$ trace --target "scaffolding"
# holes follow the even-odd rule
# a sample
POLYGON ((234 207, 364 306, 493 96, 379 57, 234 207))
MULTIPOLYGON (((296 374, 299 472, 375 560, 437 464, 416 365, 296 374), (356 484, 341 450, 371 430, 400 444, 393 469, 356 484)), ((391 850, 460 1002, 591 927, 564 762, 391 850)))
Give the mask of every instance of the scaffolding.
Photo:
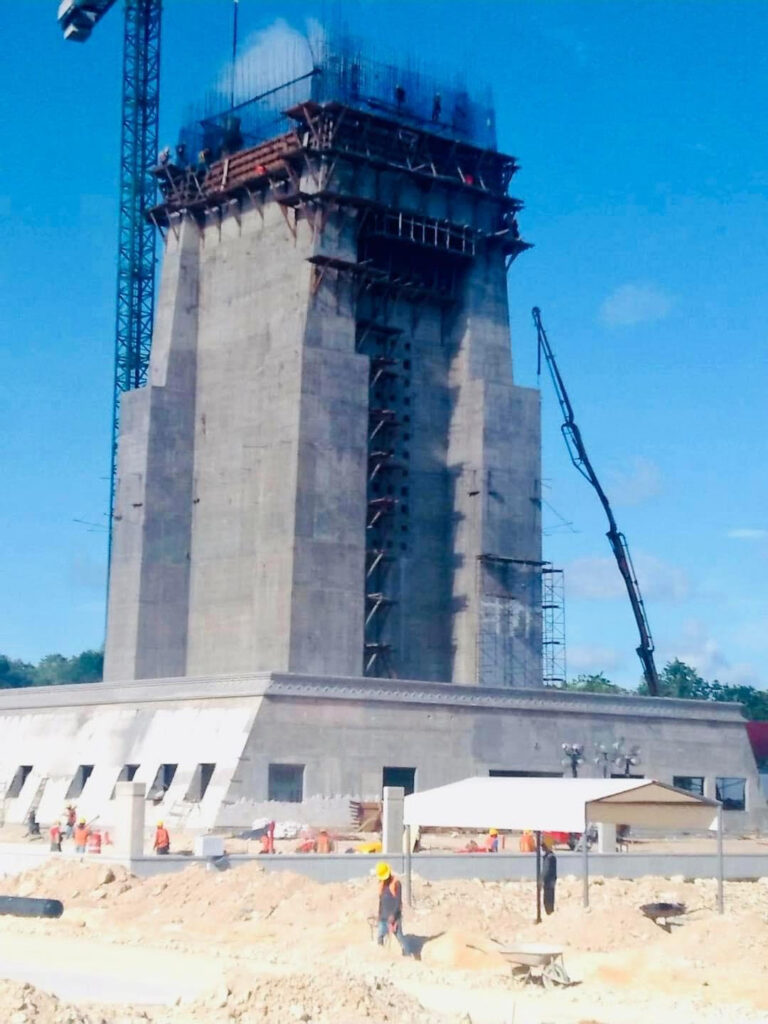
POLYGON ((476 585, 478 614, 477 643, 477 682, 481 685, 499 688, 536 685, 538 679, 539 651, 527 638, 531 634, 525 623, 526 616, 536 612, 539 603, 542 563, 490 554, 483 554, 477 557, 476 585))
POLYGON ((405 65, 371 57, 369 47, 346 32, 326 30, 322 37, 284 56, 280 67, 271 67, 266 74, 257 66, 250 75, 239 73, 234 92, 211 91, 205 99, 189 109, 179 140, 192 159, 203 149, 216 149, 237 135, 244 147, 254 146, 289 129, 288 110, 300 104, 337 102, 365 114, 376 114, 401 126, 488 149, 496 148, 495 114, 489 88, 470 90, 463 76, 454 72, 435 77, 410 58, 405 65))
POLYGON ((562 686, 566 681, 566 634, 564 588, 564 574, 562 569, 553 568, 550 562, 542 565, 542 637, 543 681, 545 686, 562 686))

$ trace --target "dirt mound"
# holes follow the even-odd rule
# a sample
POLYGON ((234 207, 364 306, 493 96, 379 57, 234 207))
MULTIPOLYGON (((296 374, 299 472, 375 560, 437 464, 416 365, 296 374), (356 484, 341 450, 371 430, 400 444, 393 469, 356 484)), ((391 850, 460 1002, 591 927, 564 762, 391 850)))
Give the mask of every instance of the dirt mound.
POLYGON ((306 972, 231 981, 219 991, 193 1005, 187 1012, 191 1020, 203 1022, 218 1021, 217 1010, 225 1021, 259 1022, 265 1024, 283 1024, 294 1021, 316 1024, 360 1024, 365 1021, 411 1024, 444 1024, 446 1017, 430 1014, 417 1000, 403 992, 382 976, 365 979, 340 971, 325 971, 312 974, 306 972))
MULTIPOLYGON (((107 1024, 104 1017, 99 1013, 84 1012, 61 1003, 57 998, 30 985, 0 980, 0 1019, 5 1024, 107 1024)), ((109 1024, 129 1024, 129 1019, 122 1011, 109 1019, 109 1024)))
POLYGON ((497 947, 483 935, 451 929, 425 942, 421 950, 421 961, 431 966, 472 970, 483 970, 504 968, 506 964, 497 947))

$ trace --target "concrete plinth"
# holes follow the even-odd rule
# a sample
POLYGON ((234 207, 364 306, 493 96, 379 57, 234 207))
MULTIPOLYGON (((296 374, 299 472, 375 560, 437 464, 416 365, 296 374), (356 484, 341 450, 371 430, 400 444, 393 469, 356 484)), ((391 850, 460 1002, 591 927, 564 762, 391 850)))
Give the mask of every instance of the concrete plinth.
POLYGON ((402 853, 404 820, 404 802, 405 792, 402 787, 383 787, 382 833, 382 852, 387 855, 402 853))
POLYGON ((146 787, 143 782, 117 782, 115 789, 115 801, 113 843, 115 856, 131 859, 143 856, 144 852, 145 811, 146 787))
POLYGON ((598 836, 597 847, 599 853, 616 853, 616 825, 609 823, 598 823, 597 828, 598 836))

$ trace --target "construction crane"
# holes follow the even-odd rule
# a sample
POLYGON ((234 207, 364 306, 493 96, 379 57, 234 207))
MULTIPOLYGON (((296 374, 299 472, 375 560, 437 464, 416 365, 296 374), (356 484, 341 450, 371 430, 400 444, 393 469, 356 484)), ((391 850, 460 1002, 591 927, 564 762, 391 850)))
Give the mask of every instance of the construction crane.
POLYGON ((641 593, 625 536, 618 529, 610 504, 588 457, 580 431, 575 421, 572 406, 541 319, 541 310, 534 306, 532 313, 538 336, 538 371, 540 375, 542 352, 545 358, 563 416, 562 431, 571 460, 576 468, 594 488, 605 511, 609 526, 607 536, 626 588, 640 637, 640 643, 636 650, 642 665, 644 678, 650 695, 657 696, 659 692, 659 680, 654 658, 654 646, 641 593))
MULTIPOLYGON (((158 161, 158 133, 161 17, 162 0, 124 0, 123 67, 117 273, 117 290, 109 516, 109 554, 111 558, 120 398, 122 393, 143 386, 147 381, 153 322, 156 254, 155 229, 146 215, 155 202, 156 182, 150 171, 158 161)), ((117 0, 63 0, 58 7, 58 19, 66 41, 86 42, 94 28, 114 5, 117 0)))

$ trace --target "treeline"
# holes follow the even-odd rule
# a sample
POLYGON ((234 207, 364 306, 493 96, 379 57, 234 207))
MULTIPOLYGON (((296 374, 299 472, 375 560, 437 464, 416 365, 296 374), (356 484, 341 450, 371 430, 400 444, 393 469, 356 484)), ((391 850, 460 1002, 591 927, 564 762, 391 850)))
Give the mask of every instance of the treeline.
POLYGON ((56 654, 46 655, 36 665, 19 660, 11 659, 4 655, 0 655, 0 688, 18 688, 23 687, 97 682, 103 679, 103 651, 95 650, 87 650, 69 658, 56 654))
MULTIPOLYGON (((768 720, 768 692, 748 685, 721 684, 718 680, 709 681, 700 676, 695 669, 676 659, 664 666, 659 678, 659 696, 722 702, 738 702, 744 705, 745 716, 751 720, 768 720)), ((623 688, 613 683, 602 673, 580 675, 565 684, 563 688, 582 692, 613 693, 619 695, 648 695, 648 690, 644 680, 634 691, 623 688)))

